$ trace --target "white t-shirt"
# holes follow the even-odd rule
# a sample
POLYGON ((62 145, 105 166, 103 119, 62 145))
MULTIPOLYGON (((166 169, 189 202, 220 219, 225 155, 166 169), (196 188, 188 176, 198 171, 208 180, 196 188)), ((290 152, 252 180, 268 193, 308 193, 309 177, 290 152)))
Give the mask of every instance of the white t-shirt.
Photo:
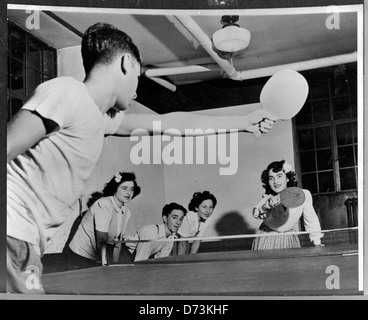
POLYGON ((26 104, 23 109, 35 111, 45 118, 53 120, 61 129, 48 135, 34 146, 7 164, 7 232, 8 236, 31 243, 41 255, 44 251, 45 244, 78 206, 78 200, 84 188, 86 182, 91 175, 100 156, 103 146, 104 136, 115 133, 121 124, 124 115, 121 111, 112 120, 107 114, 103 115, 90 96, 84 84, 70 77, 60 77, 41 84, 36 90, 35 94, 26 104))
POLYGON ((186 238, 199 237, 204 237, 210 225, 212 220, 212 216, 204 222, 199 222, 199 218, 197 212, 189 211, 184 218, 182 223, 178 231, 178 234, 182 237, 186 238))
POLYGON ((96 230, 104 233, 108 233, 108 241, 111 242, 121 240, 121 236, 124 235, 128 221, 131 217, 131 213, 129 209, 125 207, 119 208, 114 201, 113 197, 103 197, 94 203, 84 216, 69 246, 72 251, 86 258, 98 261, 100 258, 97 247, 95 235, 96 230))

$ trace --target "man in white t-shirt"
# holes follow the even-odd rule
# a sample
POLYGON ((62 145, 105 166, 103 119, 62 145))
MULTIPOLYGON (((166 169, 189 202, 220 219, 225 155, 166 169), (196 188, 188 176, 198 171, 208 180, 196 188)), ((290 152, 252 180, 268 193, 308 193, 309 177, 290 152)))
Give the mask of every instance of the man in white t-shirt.
POLYGON ((143 240, 146 242, 133 242, 131 243, 127 242, 126 245, 129 250, 134 256, 134 261, 148 260, 152 256, 156 258, 166 257, 169 256, 173 248, 174 241, 162 241, 163 239, 177 238, 176 234, 180 227, 187 211, 184 207, 176 203, 172 203, 165 205, 162 211, 162 217, 164 224, 156 225, 154 224, 145 226, 139 229, 135 235, 128 240, 143 240), (160 241, 154 241, 159 239, 160 241))
POLYGON ((174 127, 184 134, 186 129, 224 129, 228 130, 235 129, 246 131, 258 136, 272 129, 274 117, 264 110, 259 110, 249 115, 234 117, 214 117, 195 115, 189 113, 149 114, 134 114, 124 115, 124 111, 129 109, 137 95, 138 80, 141 73, 141 60, 139 51, 130 37, 123 32, 108 24, 99 23, 90 27, 84 35, 82 42, 82 54, 86 77, 83 83, 68 77, 57 78, 39 85, 33 96, 9 123, 7 131, 7 254, 8 292, 23 293, 43 293, 42 282, 42 265, 41 260, 46 244, 78 206, 78 202, 86 182, 92 173, 101 153, 105 136, 110 135, 129 136, 136 128, 146 132, 161 134, 153 130, 153 122, 160 121, 162 132, 174 127), (40 275, 36 282, 40 285, 27 286, 31 268, 34 276, 40 275))

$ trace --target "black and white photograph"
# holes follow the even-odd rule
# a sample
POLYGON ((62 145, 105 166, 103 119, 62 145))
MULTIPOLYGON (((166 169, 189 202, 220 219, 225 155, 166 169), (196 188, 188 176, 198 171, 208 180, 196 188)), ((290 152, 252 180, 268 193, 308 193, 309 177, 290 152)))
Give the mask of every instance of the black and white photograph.
MULTIPOLYGON (((0 294, 1 299, 93 298, 112 297, 124 299, 204 299, 211 298, 240 299, 254 297, 364 297, 365 254, 364 223, 365 168, 364 53, 364 3, 350 1, 315 5, 246 7, 241 0, 202 0, 200 7, 145 5, 145 0, 115 1, 109 5, 104 1, 53 2, 40 0, 7 2, 6 19, 1 25, 3 52, 0 66, 7 71, 1 82, 2 114, 7 151, 6 180, 4 162, 4 254, 6 290, 0 294)), ((138 315, 226 314, 227 306, 213 303, 206 305, 187 305, 179 310, 142 304, 138 315)))

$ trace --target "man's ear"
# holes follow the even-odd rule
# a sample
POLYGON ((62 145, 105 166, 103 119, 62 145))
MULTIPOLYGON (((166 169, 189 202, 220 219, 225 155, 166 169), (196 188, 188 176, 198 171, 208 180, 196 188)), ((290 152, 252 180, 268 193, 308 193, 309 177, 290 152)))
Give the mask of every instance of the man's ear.
POLYGON ((165 224, 166 223, 167 223, 168 220, 166 216, 163 216, 162 218, 165 224))
POLYGON ((128 53, 124 54, 121 58, 121 71, 122 71, 125 76, 127 71, 126 71, 128 66, 127 65, 128 63, 132 63, 132 56, 128 53))
POLYGON ((121 71, 122 71, 125 76, 126 74, 126 70, 124 65, 126 58, 125 60, 125 56, 122 56, 121 59, 121 71))

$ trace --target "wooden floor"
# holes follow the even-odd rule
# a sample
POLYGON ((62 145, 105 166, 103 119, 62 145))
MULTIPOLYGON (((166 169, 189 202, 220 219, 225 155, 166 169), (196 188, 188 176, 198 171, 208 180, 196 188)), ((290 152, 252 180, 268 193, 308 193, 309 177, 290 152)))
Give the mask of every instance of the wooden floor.
POLYGON ((252 251, 242 251, 207 253, 193 255, 170 257, 142 262, 131 265, 117 265, 44 275, 43 281, 46 293, 53 294, 71 294, 92 295, 161 296, 235 296, 260 295, 264 296, 273 295, 283 296, 310 295, 358 295, 358 252, 356 244, 347 246, 301 248, 292 250, 252 251), (339 268, 339 290, 328 290, 326 286, 326 280, 332 275, 325 272, 329 266, 335 266, 339 268))

